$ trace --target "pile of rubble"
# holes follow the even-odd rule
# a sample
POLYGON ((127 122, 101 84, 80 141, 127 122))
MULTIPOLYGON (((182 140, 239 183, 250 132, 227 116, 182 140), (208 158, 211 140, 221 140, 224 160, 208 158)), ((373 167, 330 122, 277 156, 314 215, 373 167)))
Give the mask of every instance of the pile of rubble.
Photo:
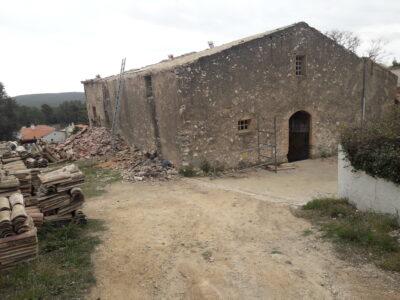
POLYGON ((129 181, 162 180, 167 180, 172 178, 178 174, 170 162, 159 158, 156 153, 149 153, 130 148, 126 142, 121 137, 116 136, 114 144, 115 150, 112 147, 112 139, 110 130, 104 127, 94 127, 85 129, 67 139, 65 143, 55 145, 48 145, 48 151, 54 153, 54 156, 60 159, 78 160, 95 158, 104 163, 103 166, 115 169, 120 170, 124 180, 129 181))
POLYGON ((172 179, 178 175, 178 173, 170 161, 160 159, 156 153, 144 153, 138 150, 130 150, 126 151, 120 152, 115 155, 115 168, 121 170, 123 179, 127 181, 136 181, 159 180, 167 180, 172 179))
MULTIPOLYGON (((86 128, 74 135, 73 135, 64 142, 57 145, 48 145, 51 147, 51 151, 55 153, 55 156, 61 159, 77 160, 84 159, 89 159, 95 157, 101 157, 113 155, 114 152, 111 143, 111 133, 107 128, 101 127, 92 127, 90 128, 86 128)), ((130 148, 121 138, 117 136, 115 142, 116 151, 122 151, 130 148)))

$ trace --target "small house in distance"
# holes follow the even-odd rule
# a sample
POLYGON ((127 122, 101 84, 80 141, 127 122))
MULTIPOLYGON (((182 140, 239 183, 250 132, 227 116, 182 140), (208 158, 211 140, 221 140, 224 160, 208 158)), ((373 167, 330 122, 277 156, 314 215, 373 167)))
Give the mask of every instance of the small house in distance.
POLYGON ((59 130, 54 127, 49 126, 45 125, 32 125, 29 127, 22 127, 20 131, 19 137, 22 143, 33 143, 38 140, 42 140, 48 143, 57 143, 64 142, 68 136, 68 127, 64 129, 59 130))
MULTIPOLYGON (((275 156, 278 161, 294 161, 336 152, 337 148, 338 129, 341 125, 360 121, 362 117, 367 118, 378 117, 384 109, 390 108, 396 95, 396 76, 386 69, 368 59, 360 58, 303 21, 289 26, 266 32, 202 51, 176 57, 171 56, 165 61, 139 69, 125 72, 121 96, 121 108, 118 115, 119 132, 132 144, 143 150, 157 150, 162 156, 179 166, 191 164, 198 167, 203 161, 221 164, 226 167, 234 167, 272 160, 275 156)), ((118 76, 83 81, 91 126, 111 126, 115 104, 118 76)))
POLYGON ((25 143, 36 142, 36 141, 45 137, 52 134, 55 130, 55 129, 56 128, 45 125, 32 125, 29 127, 22 127, 20 131, 19 137, 21 141, 21 142, 25 143))

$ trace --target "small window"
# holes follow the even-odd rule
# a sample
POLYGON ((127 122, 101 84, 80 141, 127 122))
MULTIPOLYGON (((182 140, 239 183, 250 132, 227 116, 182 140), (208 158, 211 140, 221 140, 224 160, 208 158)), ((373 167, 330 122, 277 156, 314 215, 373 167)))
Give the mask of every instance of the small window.
POLYGON ((296 76, 306 75, 305 74, 305 56, 303 55, 300 55, 296 56, 296 66, 295 64, 296 70, 296 76))
POLYGON ((146 95, 146 97, 153 97, 153 93, 152 80, 152 76, 150 75, 144 77, 145 81, 146 95))
POLYGON ((250 121, 252 120, 249 119, 245 119, 243 120, 239 120, 238 123, 238 130, 241 131, 248 130, 250 125, 250 121))

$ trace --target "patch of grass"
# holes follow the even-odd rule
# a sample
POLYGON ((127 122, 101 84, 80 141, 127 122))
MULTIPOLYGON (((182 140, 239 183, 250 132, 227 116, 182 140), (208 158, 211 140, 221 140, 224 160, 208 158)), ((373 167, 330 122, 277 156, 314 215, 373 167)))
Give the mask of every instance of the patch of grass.
POLYGON ((312 230, 308 229, 307 229, 303 231, 303 236, 308 236, 312 234, 314 232, 312 230))
POLYGON ((398 239, 390 234, 400 228, 397 218, 394 216, 370 212, 360 212, 345 199, 322 198, 313 200, 304 205, 297 215, 304 217, 319 225, 325 236, 335 242, 339 251, 349 257, 357 255, 374 262, 379 266, 385 269, 400 272, 400 245, 398 239))
POLYGON ((347 201, 343 199, 325 198, 321 198, 319 199, 315 199, 309 202, 303 206, 303 210, 310 211, 318 212, 320 215, 334 218, 346 216, 353 213, 355 209, 347 201))
POLYGON ((85 183, 82 188, 86 198, 94 197, 99 196, 105 193, 105 188, 108 184, 119 181, 122 179, 120 172, 115 170, 106 168, 102 168, 96 165, 96 162, 92 161, 82 161, 77 163, 80 169, 85 175, 85 183))
POLYGON ((97 220, 89 220, 87 225, 82 225, 70 224, 64 227, 57 228, 46 225, 39 230, 39 255, 37 260, 22 264, 15 268, 1 274, 0 279, 0 291, 1 299, 73 299, 82 298, 85 292, 95 281, 91 259, 91 255, 96 245, 100 244, 100 240, 96 233, 104 230, 104 226, 102 222, 97 220))
POLYGON ((197 173, 194 168, 193 166, 189 165, 188 166, 184 166, 179 169, 179 174, 185 177, 193 177, 197 175, 197 173))

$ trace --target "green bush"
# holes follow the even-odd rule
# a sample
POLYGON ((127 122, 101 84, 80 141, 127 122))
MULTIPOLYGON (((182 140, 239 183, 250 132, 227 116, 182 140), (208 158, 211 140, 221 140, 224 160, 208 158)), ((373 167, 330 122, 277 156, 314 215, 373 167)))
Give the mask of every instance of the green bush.
POLYGON ((201 165, 200 163, 200 168, 204 173, 204 174, 208 175, 212 170, 212 167, 210 163, 206 160, 202 160, 201 165))
POLYGON ((380 120, 373 120, 364 123, 363 127, 348 127, 343 129, 341 133, 341 142, 346 157, 351 163, 355 170, 361 170, 374 177, 378 177, 400 184, 400 109, 396 107, 391 112, 386 114, 380 120))
POLYGON ((196 172, 193 166, 189 165, 187 166, 181 167, 179 170, 179 174, 185 177, 192 177, 196 176, 197 173, 196 172))

